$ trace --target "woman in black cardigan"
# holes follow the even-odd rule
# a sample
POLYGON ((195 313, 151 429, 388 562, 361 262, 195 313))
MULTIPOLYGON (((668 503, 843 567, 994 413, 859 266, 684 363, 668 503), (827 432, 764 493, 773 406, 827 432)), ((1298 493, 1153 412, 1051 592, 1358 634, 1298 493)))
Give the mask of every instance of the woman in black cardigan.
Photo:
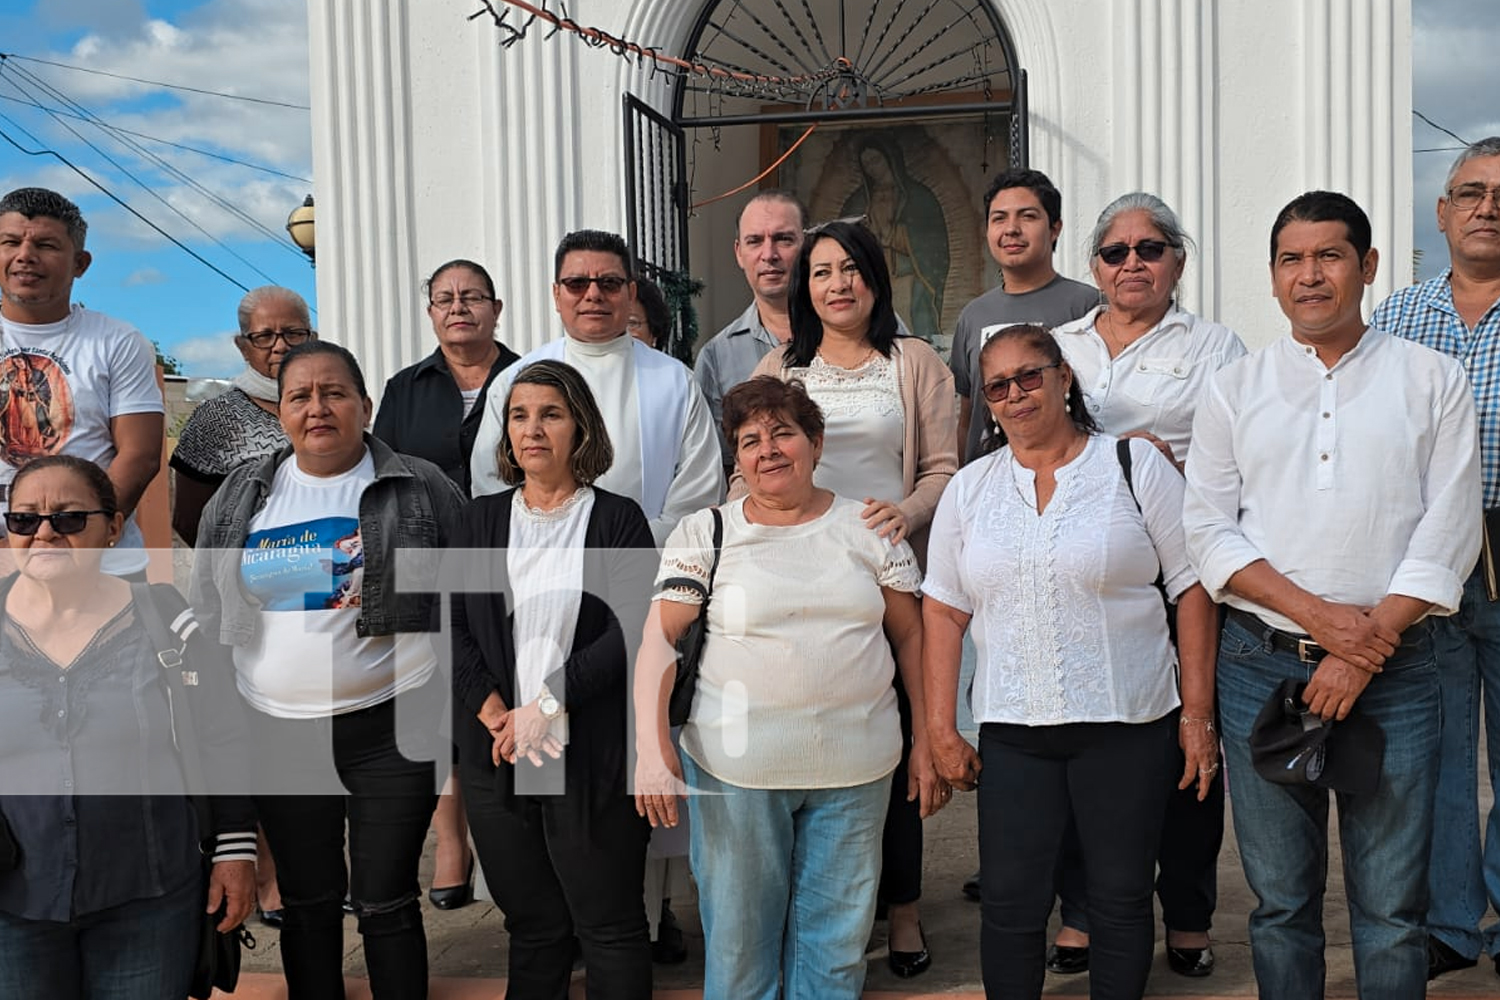
POLYGON ((634 501, 590 486, 612 462, 613 452, 596 403, 577 371, 560 361, 540 361, 519 372, 506 398, 506 432, 496 453, 500 476, 517 488, 470 502, 453 539, 465 583, 454 603, 455 738, 459 745, 460 779, 479 859, 510 933, 510 1000, 565 996, 577 938, 589 973, 589 998, 649 998, 651 991, 651 954, 642 897, 648 825, 637 816, 626 788, 628 666, 645 618, 657 557, 648 523, 634 501))

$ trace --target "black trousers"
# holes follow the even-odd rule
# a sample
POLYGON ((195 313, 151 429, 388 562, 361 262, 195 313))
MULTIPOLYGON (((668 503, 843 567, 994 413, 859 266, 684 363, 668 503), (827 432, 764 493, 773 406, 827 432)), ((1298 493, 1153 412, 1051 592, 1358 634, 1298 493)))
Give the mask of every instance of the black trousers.
MULTIPOLYGON (((426 734, 415 734, 416 712, 405 717, 399 739, 396 702, 392 700, 364 710, 323 719, 287 720, 250 712, 259 747, 279 747, 274 757, 285 763, 290 748, 315 755, 314 747, 325 747, 348 794, 291 794, 255 796, 260 822, 275 862, 285 916, 280 942, 289 1000, 324 1000, 343 997, 343 900, 349 894, 363 939, 372 995, 377 1000, 421 1000, 427 996, 427 949, 419 902, 418 863, 437 798, 433 760, 411 760, 402 754, 426 734), (348 865, 345 861, 345 824, 348 828, 348 865)), ((412 696, 423 701, 439 696, 445 684, 436 680, 412 696)), ((276 775, 265 775, 258 788, 274 787, 276 775)), ((412 704, 403 694, 403 715, 412 704)))
POLYGON ((459 773, 469 824, 485 879, 504 915, 510 940, 507 1000, 566 1000, 577 938, 587 972, 587 994, 590 1000, 649 1000, 652 992, 651 950, 643 899, 645 853, 650 828, 623 791, 586 812, 574 798, 574 790, 559 796, 517 796, 507 802, 497 793, 494 770, 485 762, 460 761, 459 773))
MULTIPOLYGON (((1175 788, 1186 762, 1179 745, 1175 751, 1171 784, 1157 859, 1156 894, 1161 903, 1163 927, 1173 931, 1209 932, 1217 902, 1217 864, 1225 829, 1223 768, 1215 774, 1206 799, 1198 802, 1196 781, 1186 789, 1175 788)), ((1069 826, 1057 870, 1057 888, 1063 925, 1089 933, 1087 875, 1075 829, 1069 826)))
POLYGON ((907 792, 912 733, 912 712, 909 698, 898 672, 894 680, 901 729, 902 751, 899 763, 892 777, 890 796, 882 838, 882 870, 877 899, 882 903, 899 905, 919 901, 922 892, 923 830, 919 801, 908 801, 907 792))
POLYGON ((1087 723, 1039 727, 987 723, 981 726, 979 750, 983 764, 978 791, 980 853, 982 872, 981 965, 988 1000, 1033 1000, 1041 995, 1045 972, 1046 926, 1053 902, 1055 868, 1065 828, 1073 819, 1090 872, 1089 903, 1092 921, 1090 995, 1095 1000, 1139 1000, 1144 990, 1151 963, 1154 936, 1151 894, 1176 732, 1174 714, 1146 724, 1087 723))

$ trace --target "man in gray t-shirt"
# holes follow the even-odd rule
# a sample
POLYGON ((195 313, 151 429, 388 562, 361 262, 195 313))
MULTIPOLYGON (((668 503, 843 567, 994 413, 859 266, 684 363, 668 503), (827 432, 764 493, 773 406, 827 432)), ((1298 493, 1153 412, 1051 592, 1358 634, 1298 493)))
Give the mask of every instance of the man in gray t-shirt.
POLYGON ((958 449, 965 464, 978 456, 988 421, 980 389, 979 355, 981 347, 998 329, 1017 324, 1032 324, 1052 328, 1084 315, 1101 301, 1097 288, 1057 275, 1051 257, 1062 227, 1060 194, 1045 174, 1032 170, 1013 170, 997 175, 986 194, 986 244, 1001 270, 1003 285, 976 298, 963 309, 957 324, 949 362, 961 400, 958 449))

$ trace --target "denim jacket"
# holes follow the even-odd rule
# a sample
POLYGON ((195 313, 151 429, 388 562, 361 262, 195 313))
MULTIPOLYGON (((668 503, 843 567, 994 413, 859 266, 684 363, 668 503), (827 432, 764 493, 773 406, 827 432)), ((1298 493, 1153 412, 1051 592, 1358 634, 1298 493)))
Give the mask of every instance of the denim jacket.
MULTIPOLYGON (((372 457, 376 478, 361 496, 358 515, 365 561, 357 634, 362 637, 438 630, 438 595, 423 591, 420 581, 435 574, 439 551, 446 545, 464 498, 440 468, 422 459, 399 454, 366 432, 364 439, 372 457), (396 589, 397 551, 409 550, 401 559, 402 588, 396 589)), ((279 464, 293 456, 288 447, 235 468, 225 479, 206 506, 200 520, 190 597, 199 620, 210 630, 217 628, 220 643, 233 646, 247 646, 255 636, 260 605, 241 587, 241 553, 254 515, 264 507, 279 464)))

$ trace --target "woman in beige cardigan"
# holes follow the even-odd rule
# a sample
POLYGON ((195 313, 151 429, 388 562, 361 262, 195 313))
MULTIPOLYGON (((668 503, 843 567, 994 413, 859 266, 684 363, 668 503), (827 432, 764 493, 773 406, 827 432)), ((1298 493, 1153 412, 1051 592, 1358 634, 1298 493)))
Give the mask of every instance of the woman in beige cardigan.
MULTIPOLYGON (((955 392, 950 371, 926 341, 898 335, 888 268, 876 237, 860 223, 831 222, 809 233, 793 273, 789 306, 792 334, 790 344, 767 355, 754 372, 800 380, 826 417, 824 448, 814 478, 818 486, 863 503, 866 523, 893 544, 908 539, 923 563, 927 530, 944 488, 957 469, 955 392)), ((899 677, 895 679, 905 750, 893 784, 884 837, 884 862, 880 898, 889 920, 889 966, 899 977, 917 976, 932 964, 918 918, 921 884, 922 832, 917 800, 918 775, 909 773, 913 755, 918 768, 931 767, 926 752, 912 754, 911 712, 923 713, 922 692, 904 690, 899 677)), ((734 495, 743 492, 736 476, 734 495)))

